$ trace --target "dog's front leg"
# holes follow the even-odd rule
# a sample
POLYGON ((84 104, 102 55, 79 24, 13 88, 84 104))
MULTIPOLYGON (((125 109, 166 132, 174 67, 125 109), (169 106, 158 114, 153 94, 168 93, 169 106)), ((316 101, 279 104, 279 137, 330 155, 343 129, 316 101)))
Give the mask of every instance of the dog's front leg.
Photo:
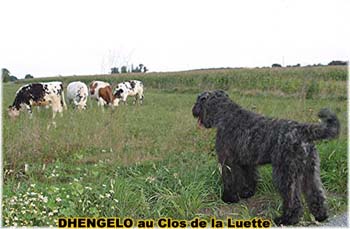
POLYGON ((240 200, 239 195, 242 189, 244 183, 242 179, 243 179, 242 170, 239 165, 223 163, 225 164, 222 164, 222 177, 224 189, 222 197, 222 200, 227 203, 235 203, 239 201, 240 200))

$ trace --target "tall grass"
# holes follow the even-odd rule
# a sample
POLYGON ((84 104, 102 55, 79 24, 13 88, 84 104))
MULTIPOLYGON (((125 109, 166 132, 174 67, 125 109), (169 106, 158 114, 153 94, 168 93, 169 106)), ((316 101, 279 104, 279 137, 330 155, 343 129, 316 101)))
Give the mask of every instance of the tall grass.
MULTIPOLYGON (((107 81, 114 85, 120 82, 132 79, 137 79, 142 80, 148 89, 150 88, 172 92, 193 92, 197 93, 203 90, 207 90, 219 88, 230 91, 236 91, 244 93, 267 94, 282 96, 304 97, 311 98, 333 98, 346 99, 346 89, 347 67, 343 66, 329 66, 325 67, 267 68, 244 69, 201 70, 182 72, 158 73, 151 72, 146 74, 142 73, 117 74, 113 75, 103 75, 45 78, 41 79, 42 81, 61 80, 68 84, 72 80, 80 80, 88 84, 95 79, 107 81)), ((37 81, 32 79, 25 82, 37 81)))

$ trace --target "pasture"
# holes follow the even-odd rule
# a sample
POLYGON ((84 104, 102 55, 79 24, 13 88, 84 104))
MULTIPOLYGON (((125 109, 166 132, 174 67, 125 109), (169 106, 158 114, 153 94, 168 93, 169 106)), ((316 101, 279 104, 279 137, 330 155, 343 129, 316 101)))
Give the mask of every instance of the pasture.
MULTIPOLYGON (((122 105, 113 110, 107 108, 103 114, 95 101, 88 101, 87 111, 78 112, 69 107, 62 117, 56 116, 57 128, 46 128, 51 120, 51 111, 44 108, 40 110, 33 109, 33 119, 24 113, 15 121, 8 119, 6 109, 13 101, 15 92, 25 81, 13 84, 3 84, 3 220, 3 226, 42 226, 55 225, 56 217, 83 216, 149 218, 170 217, 176 219, 191 219, 195 217, 206 219, 213 217, 224 219, 229 216, 237 219, 259 217, 271 219, 281 212, 281 200, 272 183, 270 165, 259 168, 261 177, 256 195, 248 200, 242 200, 236 204, 225 204, 221 199, 221 186, 220 173, 214 149, 215 130, 201 130, 196 127, 196 119, 192 118, 191 108, 199 92, 210 89, 225 89, 232 99, 246 108, 271 117, 292 119, 302 122, 318 122, 317 112, 324 107, 328 107, 337 113, 342 125, 339 139, 316 143, 321 157, 321 177, 326 190, 331 217, 345 211, 347 207, 347 93, 346 89, 347 67, 304 67, 306 68, 208 70, 168 73, 159 73, 60 77, 30 80, 35 81, 62 80, 66 86, 70 81, 81 80, 88 83, 95 79, 108 81, 113 84, 129 79, 137 79, 143 81, 145 88, 145 99, 143 105, 132 105, 130 97, 128 106, 122 105), (25 164, 29 165, 28 170, 24 172, 25 164)), ((301 225, 316 224, 306 207, 301 225)))

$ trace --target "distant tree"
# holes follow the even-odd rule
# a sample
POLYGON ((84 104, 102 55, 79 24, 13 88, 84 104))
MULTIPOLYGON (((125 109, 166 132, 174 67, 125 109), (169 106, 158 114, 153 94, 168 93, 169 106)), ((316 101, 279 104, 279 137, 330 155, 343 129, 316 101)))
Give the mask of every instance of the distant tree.
POLYGON ((126 67, 125 65, 121 67, 121 73, 127 73, 128 72, 127 67, 127 65, 126 67))
POLYGON ((119 74, 119 68, 115 67, 111 68, 111 74, 119 74))
POLYGON ((283 67, 279 64, 275 63, 273 64, 272 65, 273 68, 279 67, 283 67))
POLYGON ((10 81, 15 81, 19 79, 15 76, 11 75, 10 77, 10 81))
POLYGON ((10 71, 5 68, 3 68, 2 71, 2 80, 3 82, 7 82, 10 81, 10 71))
POLYGON ((346 61, 334 60, 336 61, 330 61, 332 62, 328 63, 329 66, 334 65, 348 65, 348 62, 346 61))
POLYGON ((26 74, 25 77, 25 79, 30 79, 35 78, 30 74, 26 74))
POLYGON ((139 64, 139 68, 140 72, 142 72, 144 65, 143 64, 139 64))
POLYGON ((141 69, 140 71, 139 67, 134 68, 136 69, 132 69, 132 72, 139 73, 137 72, 141 72, 141 69))
POLYGON ((145 74, 148 70, 145 65, 144 67, 143 65, 143 71, 145 74))
POLYGON ((285 67, 300 67, 301 65, 299 63, 295 65, 288 65, 285 67))

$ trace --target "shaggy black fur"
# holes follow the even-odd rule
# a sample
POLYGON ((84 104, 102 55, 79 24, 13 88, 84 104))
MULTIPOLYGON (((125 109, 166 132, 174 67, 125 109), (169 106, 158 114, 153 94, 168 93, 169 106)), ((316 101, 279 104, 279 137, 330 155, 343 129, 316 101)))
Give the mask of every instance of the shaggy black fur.
POLYGON ((199 95, 192 111, 194 117, 198 118, 198 124, 208 128, 217 128, 216 147, 219 162, 222 166, 222 177, 224 188, 222 198, 224 202, 232 203, 238 202, 240 198, 248 198, 255 194, 258 176, 257 165, 271 163, 273 171, 273 180, 283 200, 283 215, 274 220, 277 225, 297 224, 303 212, 301 194, 304 193, 309 209, 318 221, 323 221, 328 217, 325 194, 320 178, 320 164, 319 155, 312 141, 323 139, 331 139, 339 136, 340 124, 335 114, 327 109, 322 109, 318 115, 322 122, 318 124, 299 123, 295 121, 269 118, 244 109, 232 101, 224 91, 209 91, 199 95))

